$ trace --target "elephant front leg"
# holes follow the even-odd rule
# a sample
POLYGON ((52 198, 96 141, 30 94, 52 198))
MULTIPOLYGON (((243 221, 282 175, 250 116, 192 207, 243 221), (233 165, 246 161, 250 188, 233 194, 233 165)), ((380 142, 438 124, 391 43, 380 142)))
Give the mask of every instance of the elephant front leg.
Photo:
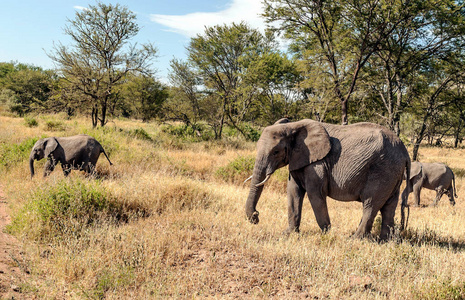
POLYGON ((329 215, 327 205, 326 197, 324 197, 320 194, 314 193, 308 193, 308 196, 317 222, 320 228, 323 232, 327 232, 330 228, 331 227, 329 215))
POLYGON ((67 164, 63 164, 62 162, 62 167, 64 176, 67 177, 71 171, 71 165, 67 164))
POLYGON ((285 234, 289 234, 293 232, 299 232, 299 229, 301 220, 301 216, 303 200, 306 191, 297 184, 292 176, 289 176, 289 179, 287 187, 288 207, 288 218, 289 226, 285 232, 285 234))
POLYGON ((47 161, 44 166, 44 177, 47 177, 54 169, 56 165, 56 161, 52 159, 47 159, 47 161))

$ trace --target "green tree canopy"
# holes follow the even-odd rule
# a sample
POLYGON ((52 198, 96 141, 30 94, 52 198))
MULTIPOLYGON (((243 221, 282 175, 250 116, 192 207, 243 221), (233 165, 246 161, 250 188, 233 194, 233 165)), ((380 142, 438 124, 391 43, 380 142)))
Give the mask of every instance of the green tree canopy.
POLYGON ((77 12, 74 20, 69 20, 69 25, 65 27, 65 33, 71 37, 74 44, 69 47, 59 44, 55 45, 53 54, 48 54, 58 65, 61 75, 73 87, 89 98, 91 108, 92 123, 95 128, 100 120, 100 126, 106 125, 108 109, 112 102, 116 101, 115 87, 123 83, 123 78, 128 75, 141 73, 152 74, 151 61, 156 55, 156 48, 151 44, 146 44, 139 47, 128 43, 139 31, 139 26, 135 23, 136 15, 125 7, 119 5, 105 4, 98 1, 96 5, 90 5, 87 9, 77 12))

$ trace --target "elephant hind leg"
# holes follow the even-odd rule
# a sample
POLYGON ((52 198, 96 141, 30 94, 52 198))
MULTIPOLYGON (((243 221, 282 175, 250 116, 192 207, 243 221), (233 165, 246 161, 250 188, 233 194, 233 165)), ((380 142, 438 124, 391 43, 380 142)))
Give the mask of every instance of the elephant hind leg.
POLYGON ((96 174, 96 170, 95 165, 91 164, 93 163, 87 162, 89 163, 85 163, 83 170, 85 171, 86 175, 87 176, 94 177, 96 174))
POLYGON ((447 196, 448 194, 449 200, 451 205, 455 205, 454 192, 452 185, 451 185, 447 191, 447 196))
POLYGON ((376 206, 373 205, 373 198, 369 198, 362 200, 363 202, 363 213, 361 221, 358 228, 354 234, 355 237, 359 238, 363 238, 369 235, 371 232, 374 220, 380 208, 376 206))
POLYGON ((380 236, 380 241, 384 241, 390 238, 394 232, 395 224, 394 219, 396 208, 398 203, 399 195, 399 191, 396 191, 385 203, 380 210, 382 217, 382 222, 380 236))
POLYGON ((438 203, 445 192, 445 190, 441 188, 440 188, 436 190, 436 196, 432 204, 430 205, 433 206, 437 206, 438 203))

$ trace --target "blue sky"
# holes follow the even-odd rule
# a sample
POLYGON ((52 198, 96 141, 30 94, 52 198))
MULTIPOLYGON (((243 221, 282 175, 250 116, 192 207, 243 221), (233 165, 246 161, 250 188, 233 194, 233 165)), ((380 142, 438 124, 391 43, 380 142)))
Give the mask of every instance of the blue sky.
MULTIPOLYGON (((218 24, 245 21, 252 27, 261 29, 265 27, 263 20, 259 15, 262 8, 261 0, 132 0, 120 0, 118 1, 101 1, 105 3, 118 3, 127 7, 137 15, 137 22, 141 28, 140 33, 131 41, 139 43, 153 42, 159 51, 159 57, 154 65, 158 70, 158 76, 161 80, 166 81, 169 67, 169 62, 172 58, 185 59, 186 55, 185 49, 191 37, 203 32, 205 26, 212 26, 218 24)), ((53 61, 45 54, 53 51, 53 43, 60 42, 65 45, 70 45, 71 41, 63 32, 63 28, 68 24, 67 19, 74 19, 76 11, 97 3, 94 1, 66 0, 14 0, 12 1, 2 1, 0 12, 0 62, 8 62, 12 61, 30 64, 47 69, 54 68, 53 61)))

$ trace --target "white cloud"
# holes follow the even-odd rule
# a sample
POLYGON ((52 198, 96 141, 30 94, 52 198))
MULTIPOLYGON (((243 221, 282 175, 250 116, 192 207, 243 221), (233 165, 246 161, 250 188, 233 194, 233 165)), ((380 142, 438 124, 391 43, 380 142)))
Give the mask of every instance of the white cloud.
POLYGON ((87 10, 88 8, 80 6, 74 6, 72 7, 78 10, 87 10))
POLYGON ((152 21, 163 25, 169 28, 168 30, 178 33, 190 38, 195 36, 204 32, 205 26, 209 26, 228 24, 234 22, 238 23, 244 21, 252 27, 263 30, 265 27, 264 19, 259 15, 263 12, 262 7, 262 0, 232 0, 232 2, 227 9, 216 12, 197 12, 184 15, 166 15, 152 14, 151 19, 152 21))

